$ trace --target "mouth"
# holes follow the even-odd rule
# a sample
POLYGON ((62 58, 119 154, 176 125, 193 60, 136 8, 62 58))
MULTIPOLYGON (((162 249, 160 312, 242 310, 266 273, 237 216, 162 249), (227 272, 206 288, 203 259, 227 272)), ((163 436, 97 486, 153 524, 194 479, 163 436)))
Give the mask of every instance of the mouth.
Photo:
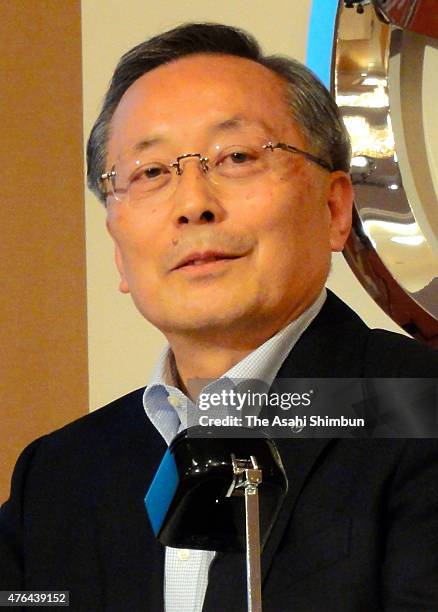
POLYGON ((237 255, 210 251, 204 252, 192 253, 182 259, 173 269, 174 270, 185 268, 204 266, 226 261, 238 259, 242 255, 237 255))

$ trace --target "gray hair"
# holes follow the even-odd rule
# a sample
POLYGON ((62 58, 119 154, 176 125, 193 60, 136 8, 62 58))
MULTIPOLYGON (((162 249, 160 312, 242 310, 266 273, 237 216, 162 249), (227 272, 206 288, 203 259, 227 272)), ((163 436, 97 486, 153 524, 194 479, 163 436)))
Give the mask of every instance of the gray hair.
POLYGON ((100 178, 105 169, 110 121, 124 93, 138 78, 157 67, 188 55, 203 53, 215 53, 242 57, 259 63, 283 78, 287 84, 287 95, 292 117, 301 129, 312 152, 329 162, 333 170, 342 170, 348 172, 350 168, 351 148, 349 137, 336 103, 325 87, 309 69, 294 59, 276 55, 265 56, 255 38, 241 29, 213 23, 187 23, 163 33, 139 44, 122 56, 115 70, 103 103, 101 111, 91 131, 87 147, 87 181, 89 187, 104 204, 105 198, 100 185, 100 178))

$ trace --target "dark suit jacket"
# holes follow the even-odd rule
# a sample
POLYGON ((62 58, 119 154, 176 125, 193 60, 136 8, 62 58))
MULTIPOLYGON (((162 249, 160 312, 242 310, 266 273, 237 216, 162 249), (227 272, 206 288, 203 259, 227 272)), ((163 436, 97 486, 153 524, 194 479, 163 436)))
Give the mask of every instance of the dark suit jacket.
MULTIPOLYGON (((431 439, 284 439, 277 442, 289 479, 289 491, 262 557, 264 612, 311 612, 438 611, 438 441, 431 439)), ((32 443, 23 453, 14 472, 11 498, 0 511, 0 589, 70 590, 70 609, 83 612, 163 610, 164 548, 155 540, 143 504, 144 495, 166 448, 165 443, 143 413, 142 388, 85 417, 32 443)), ((361 376, 410 377, 438 377, 438 353, 403 337, 379 330, 369 330, 351 310, 331 294, 318 317, 303 335, 280 370, 279 377, 357 377, 361 376)), ((212 565, 204 608, 206 612, 245 611, 245 566, 242 554, 218 554, 212 565)))

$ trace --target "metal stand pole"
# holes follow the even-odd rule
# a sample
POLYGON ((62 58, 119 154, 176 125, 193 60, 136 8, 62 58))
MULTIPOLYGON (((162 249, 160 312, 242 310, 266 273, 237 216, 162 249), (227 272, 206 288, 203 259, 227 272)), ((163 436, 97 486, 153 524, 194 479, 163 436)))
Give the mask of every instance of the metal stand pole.
POLYGON ((246 549, 247 583, 247 592, 248 612, 262 612, 260 550, 259 504, 258 486, 262 481, 262 471, 258 467, 256 458, 251 455, 250 460, 242 459, 237 459, 232 454, 232 462, 234 479, 226 495, 245 495, 246 549))

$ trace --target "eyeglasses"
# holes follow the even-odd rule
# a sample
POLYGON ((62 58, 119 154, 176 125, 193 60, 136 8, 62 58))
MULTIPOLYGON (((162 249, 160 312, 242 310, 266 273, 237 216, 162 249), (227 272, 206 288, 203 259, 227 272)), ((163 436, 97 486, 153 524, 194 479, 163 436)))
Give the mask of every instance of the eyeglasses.
POLYGON ((119 202, 128 202, 133 205, 141 205, 153 200, 163 199, 171 195, 183 173, 186 160, 197 159, 203 173, 213 186, 223 191, 229 189, 238 189, 268 173, 279 171, 286 160, 275 151, 285 152, 300 155, 330 172, 334 171, 331 164, 320 158, 289 144, 279 142, 275 144, 264 140, 251 138, 241 144, 220 143, 214 146, 210 155, 204 156, 199 153, 184 153, 171 163, 161 160, 154 160, 148 150, 138 152, 130 151, 121 156, 109 171, 102 174, 100 178, 101 189, 106 198, 112 197, 119 202))

